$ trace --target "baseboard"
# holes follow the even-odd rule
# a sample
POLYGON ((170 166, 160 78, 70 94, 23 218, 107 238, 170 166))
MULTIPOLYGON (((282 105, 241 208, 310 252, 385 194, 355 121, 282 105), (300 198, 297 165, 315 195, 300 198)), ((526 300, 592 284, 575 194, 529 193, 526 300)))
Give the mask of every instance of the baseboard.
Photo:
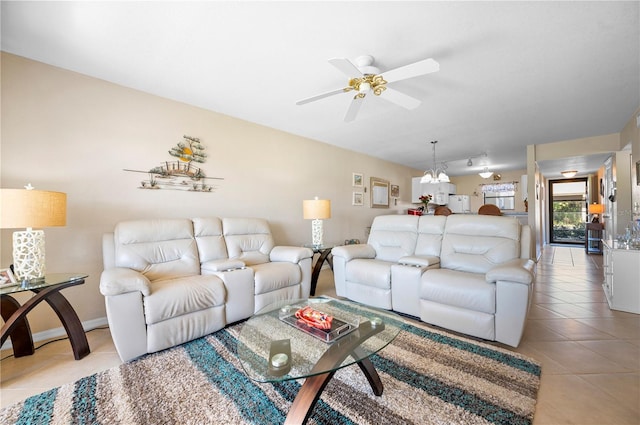
MULTIPOLYGON (((34 343, 44 341, 49 339, 62 337, 67 335, 65 330, 63 326, 59 326, 61 327, 51 329, 33 334, 32 336, 34 343)), ((94 329, 100 327, 108 326, 108 322, 106 317, 99 318, 81 322, 84 330, 89 331, 94 329)), ((3 350, 8 349, 12 349, 11 338, 8 338, 5 343, 2 347, 3 350)))

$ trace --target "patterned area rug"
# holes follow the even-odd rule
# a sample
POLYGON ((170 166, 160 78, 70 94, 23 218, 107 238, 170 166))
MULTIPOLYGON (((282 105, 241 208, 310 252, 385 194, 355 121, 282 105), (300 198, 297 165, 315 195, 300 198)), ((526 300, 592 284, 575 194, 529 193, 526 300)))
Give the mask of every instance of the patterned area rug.
MULTIPOLYGON (((360 369, 354 365, 339 370, 326 387, 309 420, 309 424, 510 424, 530 424, 533 419, 541 369, 536 361, 510 351, 458 337, 420 325, 407 325, 394 342, 371 358, 385 386, 382 397, 375 396, 360 369)), ((29 398, 24 401, 0 410, 0 423, 5 424, 243 424, 276 424, 283 423, 289 408, 303 381, 289 381, 276 384, 260 384, 247 379, 235 354, 239 324, 172 349, 150 355, 29 398)))

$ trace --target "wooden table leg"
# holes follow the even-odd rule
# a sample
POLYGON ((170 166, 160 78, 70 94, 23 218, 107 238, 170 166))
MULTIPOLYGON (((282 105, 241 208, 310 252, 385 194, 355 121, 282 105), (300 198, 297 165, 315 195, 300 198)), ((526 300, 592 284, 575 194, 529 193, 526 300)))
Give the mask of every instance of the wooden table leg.
POLYGON ((327 373, 306 378, 304 383, 293 402, 285 421, 285 425, 298 425, 305 424, 314 408, 316 403, 320 397, 322 392, 335 373, 336 372, 332 371, 327 373))
POLYGON ((44 299, 57 314, 67 333, 71 344, 75 359, 79 360, 86 356, 90 353, 90 349, 88 343, 83 327, 74 309, 63 295, 56 291, 44 299))
POLYGON ((0 342, 0 347, 10 335, 15 358, 34 354, 34 348, 30 326, 25 316, 18 317, 14 324, 11 332, 5 332, 5 328, 9 326, 8 322, 14 314, 21 306, 14 298, 8 295, 5 295, 1 297, 0 312, 5 323, 2 329, 2 336, 0 342))
POLYGON ((367 379, 373 391, 376 396, 381 396, 383 392, 383 384, 371 360, 368 357, 363 359, 357 363, 360 368, 367 379))
MULTIPOLYGON (((320 272, 323 264, 331 252, 331 248, 326 248, 328 249, 323 249, 319 251, 319 257, 316 262, 313 269, 312 273, 310 291, 310 295, 315 295, 315 293, 320 272)), ((333 266, 332 261, 330 261, 331 269, 333 266)))
MULTIPOLYGON (((285 425, 298 425, 305 424, 309 418, 324 389, 335 373, 334 371, 323 374, 308 377, 305 381, 293 402, 285 421, 285 425)), ((381 396, 383 392, 383 384, 373 364, 369 358, 364 358, 357 363, 369 382, 373 391, 376 396, 381 396)))

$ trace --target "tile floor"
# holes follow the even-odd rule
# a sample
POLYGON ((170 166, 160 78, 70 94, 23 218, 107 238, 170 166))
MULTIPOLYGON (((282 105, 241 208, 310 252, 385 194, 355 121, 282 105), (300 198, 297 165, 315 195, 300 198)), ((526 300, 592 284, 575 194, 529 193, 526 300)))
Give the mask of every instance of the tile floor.
MULTIPOLYGON (((609 310, 601 288, 602 276, 602 256, 585 255, 583 248, 555 247, 546 247, 537 269, 538 275, 534 300, 522 344, 515 350, 540 360, 543 365, 542 381, 534 421, 535 425, 586 424, 608 425, 640 424, 640 315, 609 310)), ((68 341, 55 342, 38 349, 35 355, 16 359, 8 357, 10 350, 1 351, 0 392, 0 406, 6 406, 26 397, 120 364, 107 329, 88 332, 91 355, 80 361, 73 360, 68 341)), ((317 294, 335 295, 332 272, 326 268, 321 274, 317 294)))

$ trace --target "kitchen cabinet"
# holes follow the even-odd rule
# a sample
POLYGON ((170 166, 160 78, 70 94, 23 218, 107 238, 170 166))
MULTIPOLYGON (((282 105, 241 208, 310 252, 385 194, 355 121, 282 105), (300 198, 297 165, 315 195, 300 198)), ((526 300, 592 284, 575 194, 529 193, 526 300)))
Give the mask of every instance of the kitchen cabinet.
POLYGON ((411 203, 420 203, 419 197, 426 194, 432 194, 432 202, 441 205, 447 204, 449 195, 456 195, 456 185, 451 183, 424 184, 420 183, 421 177, 414 177, 412 180, 412 194, 411 203))
POLYGON ((603 240, 603 257, 604 279, 603 287, 609 307, 613 310, 623 311, 638 314, 640 314, 640 250, 619 248, 617 241, 603 240))

